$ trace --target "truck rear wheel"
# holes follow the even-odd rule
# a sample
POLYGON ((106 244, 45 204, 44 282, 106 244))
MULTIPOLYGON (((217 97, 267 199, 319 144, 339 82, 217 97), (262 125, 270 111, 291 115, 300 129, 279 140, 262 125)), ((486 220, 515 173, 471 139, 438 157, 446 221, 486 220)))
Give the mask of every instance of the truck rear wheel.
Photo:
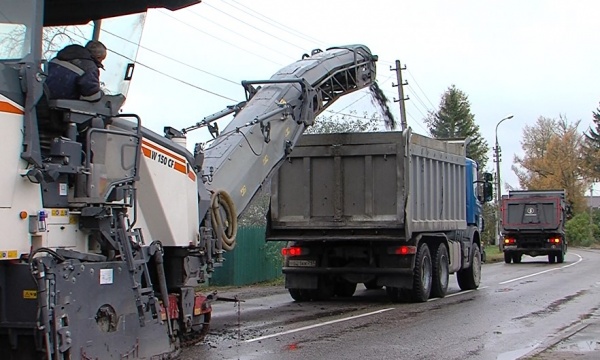
POLYGON ((432 264, 431 255, 427 244, 423 243, 419 247, 416 255, 415 266, 413 270, 413 284, 411 294, 412 300, 415 302, 424 302, 428 300, 431 292, 432 282, 432 264))
POLYGON ((318 280, 318 286, 314 294, 313 300, 325 301, 328 300, 335 295, 335 284, 333 280, 328 277, 324 276, 320 276, 318 280))
POLYGON ((339 280, 335 282, 335 295, 339 297, 351 297, 354 295, 357 285, 356 283, 352 283, 342 279, 339 280))
POLYGON ((364 283, 365 288, 369 290, 377 290, 382 288, 382 286, 377 284, 377 279, 373 279, 373 280, 364 283))
POLYGON ((504 252, 504 259, 505 263, 510 264, 512 260, 512 255, 508 252, 504 252))
POLYGON ((514 263, 521 263, 522 258, 522 254, 518 253, 514 253, 512 256, 512 259, 514 263))
POLYGON ((481 256, 480 252, 479 247, 475 242, 471 253, 471 265, 468 269, 463 269, 457 272, 457 279, 459 286, 462 290, 470 290, 477 289, 480 283, 481 275, 481 256))
POLYGON ((436 297, 443 298, 446 294, 448 286, 449 278, 449 268, 448 251, 445 244, 441 243, 438 247, 435 253, 433 264, 432 280, 432 284, 430 297, 436 297))
POLYGON ((313 290, 306 289, 290 288, 288 290, 292 298, 297 302, 303 302, 310 301, 312 297, 312 292, 313 290))
POLYGON ((556 254, 556 257, 557 263, 564 263, 564 254, 561 250, 561 252, 556 254))
POLYGON ((554 264, 556 261, 556 255, 554 254, 548 254, 548 261, 550 264, 554 264))
POLYGON ((401 288, 396 287, 392 287, 386 286, 386 292, 390 300, 395 303, 408 302, 411 298, 410 290, 401 288))

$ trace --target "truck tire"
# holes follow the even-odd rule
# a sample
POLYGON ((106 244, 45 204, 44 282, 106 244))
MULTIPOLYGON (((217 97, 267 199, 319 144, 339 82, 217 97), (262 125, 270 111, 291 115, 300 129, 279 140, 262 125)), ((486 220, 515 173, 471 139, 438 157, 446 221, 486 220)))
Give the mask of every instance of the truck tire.
POLYGON ((383 286, 377 284, 377 279, 373 279, 373 280, 364 283, 365 288, 369 290, 377 290, 382 288, 383 286))
POLYGON ((386 286, 386 292, 389 298, 392 302, 397 303, 409 302, 411 298, 410 290, 396 287, 392 287, 386 286))
POLYGON ((339 279, 335 284, 335 289, 334 291, 336 296, 341 297, 351 297, 354 295, 357 285, 356 283, 352 283, 342 279, 339 279))
POLYGON ((548 254, 548 261, 550 264, 554 264, 556 261, 556 255, 554 254, 548 254))
POLYGON ((508 252, 504 252, 504 259, 505 263, 510 264, 512 260, 512 254, 508 252))
POLYGON ((428 245, 423 242, 419 247, 416 254, 415 265, 413 271, 413 285, 411 291, 411 297, 414 302, 424 302, 428 300, 431 292, 432 282, 432 260, 428 245))
POLYGON ((471 254, 471 265, 469 268, 460 270, 457 273, 457 279, 459 286, 463 290, 473 290, 478 288, 480 283, 481 275, 481 257, 478 245, 474 242, 473 247, 471 254))
POLYGON ((318 280, 318 287, 314 293, 313 300, 324 301, 328 300, 335 295, 335 282, 331 279, 325 276, 321 276, 318 280))
POLYGON ((446 294, 448 288, 449 276, 449 266, 448 251, 445 244, 441 243, 438 247, 435 254, 432 266, 432 281, 431 292, 430 297, 435 298, 433 297, 443 298, 446 294))
POLYGON ((292 298, 297 302, 303 302, 310 301, 312 297, 312 290, 308 289, 289 288, 288 290, 292 298))
POLYGON ((512 257, 513 262, 516 264, 521 263, 522 258, 522 254, 518 253, 514 253, 512 257))
POLYGON ((557 252, 556 257, 557 263, 564 263, 564 254, 562 251, 558 253, 557 252))

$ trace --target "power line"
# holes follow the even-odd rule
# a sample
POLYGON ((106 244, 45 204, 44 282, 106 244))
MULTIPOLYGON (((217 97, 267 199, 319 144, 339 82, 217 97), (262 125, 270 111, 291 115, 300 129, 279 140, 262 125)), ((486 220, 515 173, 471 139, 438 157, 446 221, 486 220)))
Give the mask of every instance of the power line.
POLYGON ((140 48, 160 56, 182 65, 214 77, 236 85, 240 85, 240 83, 226 78, 213 73, 183 62, 179 60, 146 47, 140 44, 120 36, 104 29, 101 29, 102 32, 106 33, 122 40, 138 46, 140 48))
POLYGON ((186 81, 172 76, 167 74, 166 73, 139 62, 132 60, 125 56, 112 50, 110 51, 114 53, 132 61, 133 61, 139 65, 156 72, 160 74, 182 83, 212 95, 225 99, 235 102, 239 102, 240 101, 217 93, 198 86, 190 83, 186 81))
POLYGON ((425 134, 429 134, 429 131, 412 115, 408 109, 407 108, 407 113, 410 118, 413 119, 413 122, 416 123, 419 127, 425 131, 425 134))
POLYGON ((418 83, 416 79, 412 73, 407 68, 407 71, 417 86, 420 90, 425 96, 425 97, 428 101, 432 108, 435 109, 435 105, 433 105, 433 104, 427 96, 427 95, 422 89, 418 83))
POLYGON ((214 24, 249 41, 265 48, 275 53, 280 56, 284 56, 288 58, 293 59, 292 57, 281 53, 281 51, 272 48, 267 46, 262 43, 255 40, 251 38, 222 25, 219 23, 211 20, 195 12, 188 8, 189 9, 184 9, 186 10, 194 15, 203 19, 203 21, 206 21, 214 24))
MULTIPOLYGON (((285 31, 306 41, 320 43, 323 41, 312 37, 297 30, 291 28, 284 24, 265 16, 262 14, 246 6, 235 0, 230 0, 233 2, 253 13, 253 17, 270 25, 285 31)), ((245 13, 248 13, 238 7, 228 3, 227 1, 223 1, 224 3, 245 13)))
POLYGON ((428 107, 422 100, 416 92, 414 88, 408 82, 408 86, 410 90, 412 90, 413 93, 412 94, 423 107, 424 108, 429 112, 430 111, 428 107))
MULTIPOLYGON (((235 102, 239 101, 237 100, 218 93, 209 90, 170 75, 162 71, 156 69, 152 67, 139 62, 139 61, 135 60, 112 49, 109 49, 111 53, 126 59, 140 66, 144 67, 157 73, 184 84, 199 90, 215 96, 235 102)), ((75 33, 71 31, 65 29, 65 32, 69 32, 73 35, 80 37, 86 40, 83 36, 75 33)))
POLYGON ((229 42, 211 34, 206 32, 175 17, 162 10, 157 11, 162 14, 195 30, 220 41, 229 45, 237 49, 248 53, 279 66, 283 65, 274 61, 268 58, 250 51, 242 48, 235 44, 229 42))
MULTIPOLYGON (((420 86, 414 75, 412 73, 408 68, 406 70, 412 79, 411 82, 414 82, 417 87, 431 106, 432 109, 435 109, 436 107, 431 101, 428 97, 427 95, 420 86)), ((396 65, 392 63, 384 60, 379 60, 380 63, 388 64, 391 66, 396 65)), ((413 95, 417 97, 418 97, 417 93, 413 88, 413 95)), ((423 105, 425 109, 429 109, 429 106, 425 105, 423 101, 423 105)))
POLYGON ((263 33, 269 36, 288 44, 300 49, 300 50, 304 50, 303 48, 286 40, 269 33, 250 24, 236 17, 209 4, 205 2, 204 1, 204 6, 206 6, 212 8, 217 11, 242 23, 263 33))

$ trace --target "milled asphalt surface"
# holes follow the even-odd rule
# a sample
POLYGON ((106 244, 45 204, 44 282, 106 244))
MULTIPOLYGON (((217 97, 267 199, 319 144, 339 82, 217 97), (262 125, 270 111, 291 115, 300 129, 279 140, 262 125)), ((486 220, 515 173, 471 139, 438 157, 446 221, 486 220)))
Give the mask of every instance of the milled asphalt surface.
MULTIPOLYGON (((538 346, 534 349, 523 356, 516 358, 526 360, 569 360, 573 359, 590 360, 596 360, 600 359, 600 310, 597 310, 588 316, 573 324, 538 346)), ((499 257, 490 262, 500 261, 504 261, 499 257)), ((600 286, 600 281, 597 285, 600 286)))
POLYGON ((596 360, 600 359, 600 310, 597 310, 586 318, 566 329, 525 356, 520 359, 543 360, 568 360, 573 359, 592 360, 596 360))

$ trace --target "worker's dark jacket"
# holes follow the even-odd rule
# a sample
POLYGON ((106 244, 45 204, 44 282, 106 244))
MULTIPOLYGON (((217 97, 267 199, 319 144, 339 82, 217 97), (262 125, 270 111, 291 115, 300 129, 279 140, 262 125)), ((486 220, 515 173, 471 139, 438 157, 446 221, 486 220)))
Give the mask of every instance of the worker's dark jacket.
POLYGON ((91 54, 85 47, 78 45, 70 45, 58 52, 57 56, 49 62, 48 75, 45 83, 51 99, 72 99, 92 101, 96 101, 100 99, 103 94, 100 87, 99 76, 99 64, 92 58, 91 54))

